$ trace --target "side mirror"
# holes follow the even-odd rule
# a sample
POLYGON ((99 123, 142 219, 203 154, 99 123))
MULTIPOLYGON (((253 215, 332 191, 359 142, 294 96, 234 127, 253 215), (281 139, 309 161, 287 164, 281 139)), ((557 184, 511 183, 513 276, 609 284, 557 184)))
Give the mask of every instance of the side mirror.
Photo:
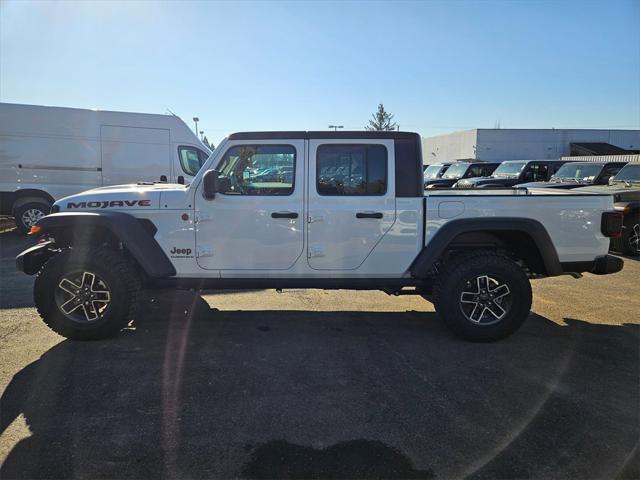
POLYGON ((220 176, 218 170, 208 170, 203 177, 203 197, 208 200, 211 200, 215 198, 215 194, 219 192, 227 192, 230 188, 230 181, 228 177, 220 176))
POLYGON ((208 200, 214 199, 217 191, 217 181, 220 173, 216 170, 210 170, 204 173, 203 180, 203 197, 208 200))

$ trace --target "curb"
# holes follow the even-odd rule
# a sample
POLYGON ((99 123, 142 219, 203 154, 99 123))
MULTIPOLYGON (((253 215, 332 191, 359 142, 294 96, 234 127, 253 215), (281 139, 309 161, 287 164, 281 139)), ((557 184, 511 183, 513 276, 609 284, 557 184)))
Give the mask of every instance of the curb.
POLYGON ((0 232, 3 232, 15 229, 15 223, 13 218, 11 217, 0 217, 0 232))

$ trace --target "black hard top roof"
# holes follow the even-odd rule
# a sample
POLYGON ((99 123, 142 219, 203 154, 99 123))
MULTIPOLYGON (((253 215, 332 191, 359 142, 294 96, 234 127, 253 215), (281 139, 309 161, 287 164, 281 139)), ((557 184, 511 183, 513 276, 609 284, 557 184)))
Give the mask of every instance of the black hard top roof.
POLYGON ((257 132, 241 132, 233 133, 228 136, 228 140, 259 140, 282 139, 395 139, 405 139, 420 140, 420 136, 416 133, 410 132, 386 131, 261 131, 257 132))

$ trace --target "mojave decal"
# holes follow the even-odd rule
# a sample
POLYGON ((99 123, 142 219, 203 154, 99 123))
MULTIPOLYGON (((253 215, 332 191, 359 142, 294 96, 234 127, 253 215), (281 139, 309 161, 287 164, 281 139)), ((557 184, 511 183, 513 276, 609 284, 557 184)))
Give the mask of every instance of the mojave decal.
POLYGON ((151 207, 151 200, 145 199, 140 200, 121 200, 101 201, 75 202, 68 202, 66 207, 70 209, 75 208, 103 208, 126 207, 140 206, 141 207, 151 207))

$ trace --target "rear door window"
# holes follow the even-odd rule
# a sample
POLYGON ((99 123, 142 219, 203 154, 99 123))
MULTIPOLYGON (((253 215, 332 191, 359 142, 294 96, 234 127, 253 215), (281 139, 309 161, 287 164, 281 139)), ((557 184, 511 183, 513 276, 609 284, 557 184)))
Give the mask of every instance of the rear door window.
POLYGON ((549 177, 549 168, 547 164, 543 163, 531 163, 528 168, 528 177, 533 181, 546 181, 549 177))
POLYGON ((387 188, 387 148, 382 145, 327 144, 318 146, 317 153, 317 192, 321 195, 336 195, 340 196, 349 195, 385 195, 387 188))

